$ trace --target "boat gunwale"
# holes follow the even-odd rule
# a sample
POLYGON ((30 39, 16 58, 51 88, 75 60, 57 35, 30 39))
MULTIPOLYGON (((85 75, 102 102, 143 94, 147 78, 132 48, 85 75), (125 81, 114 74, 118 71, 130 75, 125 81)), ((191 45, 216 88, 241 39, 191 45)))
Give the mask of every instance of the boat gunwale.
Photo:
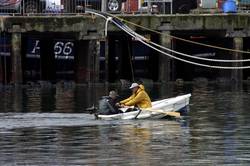
MULTIPOLYGON (((97 115, 99 119, 107 120, 111 119, 109 120, 126 119, 136 119, 134 118, 125 118, 128 117, 133 116, 133 114, 135 114, 134 116, 136 116, 139 112, 141 110, 137 110, 137 111, 128 112, 118 113, 120 114, 104 115, 97 115), (129 115, 130 114, 132 115, 129 115)), ((158 105, 164 102, 164 103, 168 100, 177 100, 182 101, 180 100, 185 100, 185 105, 184 103, 185 107, 184 105, 185 108, 189 103, 191 95, 190 93, 188 94, 187 94, 179 96, 169 98, 161 100, 156 101, 154 102, 158 102, 151 105, 155 106, 158 105)), ((148 111, 150 115, 149 116, 148 118, 150 118, 155 115, 159 115, 163 113, 158 113, 154 112, 153 114, 151 111, 151 113, 148 111)), ((179 101, 173 101, 172 104, 175 105, 173 104, 179 101)), ((180 110, 184 107, 181 108, 177 110, 176 111, 180 110)), ((155 109, 160 109, 158 108, 152 108, 155 109)), ((170 105, 171 105, 171 103, 167 103, 170 105)), ((168 112, 172 112, 170 111, 165 111, 168 112)), ((144 119, 142 118, 137 118, 140 119, 144 119)), ((145 112, 143 113, 144 115, 145 113, 145 112)), ((151 107, 150 109, 152 109, 151 107)), ((144 110, 146 111, 146 109, 144 110)), ((174 108, 173 109, 174 111, 174 108)))

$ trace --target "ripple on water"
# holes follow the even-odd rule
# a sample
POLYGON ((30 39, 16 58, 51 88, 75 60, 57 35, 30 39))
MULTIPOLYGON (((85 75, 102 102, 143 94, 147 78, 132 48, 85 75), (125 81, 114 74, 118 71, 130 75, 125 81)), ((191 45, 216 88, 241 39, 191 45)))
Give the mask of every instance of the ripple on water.
MULTIPOLYGON (((145 120, 107 121, 95 120, 93 115, 72 112, 82 112, 82 108, 86 108, 93 103, 93 95, 88 88, 64 89, 56 89, 52 88, 44 89, 23 89, 18 91, 10 89, 4 93, 0 93, 0 134, 0 165, 75 165, 182 165, 234 165, 249 165, 250 151, 250 124, 249 85, 243 87, 238 89, 229 85, 206 85, 200 86, 189 84, 176 87, 174 85, 154 87, 155 89, 148 91, 157 98, 163 98, 175 94, 192 93, 190 109, 188 115, 180 121, 170 120, 145 120), (55 113, 57 112, 67 112, 65 113, 55 113)), ((97 87, 96 99, 101 95, 106 94, 106 88, 101 87, 97 87)))

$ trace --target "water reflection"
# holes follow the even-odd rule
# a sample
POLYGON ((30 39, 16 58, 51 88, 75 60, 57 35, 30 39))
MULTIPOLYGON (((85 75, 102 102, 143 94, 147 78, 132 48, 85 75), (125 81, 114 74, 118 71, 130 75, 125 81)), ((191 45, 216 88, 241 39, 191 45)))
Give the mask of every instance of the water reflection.
MULTIPOLYGON (((52 112, 63 113, 84 112, 85 108, 91 107, 93 105, 97 105, 98 101, 101 96, 107 95, 110 90, 117 90, 119 94, 122 98, 128 97, 131 93, 128 87, 114 86, 109 86, 101 84, 94 87, 86 85, 87 86, 73 86, 67 87, 58 85, 52 86, 54 85, 44 87, 42 86, 26 86, 17 88, 13 87, 8 87, 1 89, 0 94, 0 102, 3 104, 0 104, 1 112, 52 112)), ((153 100, 171 97, 182 94, 186 93, 190 93, 190 89, 185 89, 185 86, 175 86, 175 84, 167 84, 162 86, 156 85, 152 86, 146 85, 147 90, 153 100)))
POLYGON ((142 165, 156 164, 164 158, 166 157, 166 161, 171 157, 173 157, 182 153, 181 149, 178 150, 178 154, 170 152, 168 148, 172 145, 178 146, 181 139, 180 134, 181 131, 178 122, 172 122, 160 121, 156 122, 150 121, 147 122, 139 121, 134 122, 128 121, 121 124, 116 124, 114 123, 89 126, 81 127, 83 126, 66 127, 32 128, 13 129, 7 132, 0 132, 0 135, 5 136, 0 138, 1 152, 0 158, 1 158, 0 164, 7 164, 14 163, 22 165, 82 165, 86 164, 101 165, 112 165, 116 164, 127 165, 136 165, 139 163, 142 165), (164 132, 161 127, 168 128, 164 132))
POLYGON ((146 86, 152 99, 159 99, 187 93, 192 93, 189 115, 180 120, 153 120, 107 121, 95 120, 93 115, 87 114, 83 109, 97 102, 99 97, 106 94, 112 89, 118 90, 119 94, 125 97, 130 94, 129 90, 115 85, 111 86, 97 85, 94 90, 89 86, 76 86, 64 87, 60 86, 38 87, 28 87, 16 88, 8 87, 0 89, 0 165, 248 165, 250 156, 250 130, 249 113, 250 107, 249 103, 250 85, 220 84, 209 83, 205 84, 189 84, 179 85, 174 84, 146 86))

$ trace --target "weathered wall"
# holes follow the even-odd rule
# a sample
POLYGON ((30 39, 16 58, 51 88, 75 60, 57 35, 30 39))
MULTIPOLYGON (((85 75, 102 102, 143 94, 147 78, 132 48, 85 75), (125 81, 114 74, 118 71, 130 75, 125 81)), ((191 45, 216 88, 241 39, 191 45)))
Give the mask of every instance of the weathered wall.
MULTIPOLYGON (((246 14, 223 14, 213 15, 209 14, 199 15, 192 15, 187 15, 123 15, 119 17, 123 18, 134 23, 151 29, 158 30, 170 31, 175 30, 227 30, 230 35, 239 36, 249 36, 250 15, 246 14)), ((13 16, 8 17, 4 16, 0 18, 0 30, 3 31, 13 32, 13 25, 20 25, 22 33, 23 32, 35 31, 40 32, 75 32, 80 34, 78 39, 83 39, 89 37, 103 37, 104 33, 105 21, 102 17, 86 15, 82 15, 80 16, 47 16, 11 17, 13 16)), ((118 29, 114 26, 110 25, 109 28, 110 31, 117 31, 118 29)), ((133 25, 129 26, 135 30, 141 30, 141 29, 133 25)))
MULTIPOLYGON (((77 41, 81 41, 85 42, 105 40, 105 20, 102 18, 97 16, 83 15, 78 16, 31 16, 27 17, 23 16, 14 17, 10 16, 4 16, 0 17, 0 32, 7 32, 12 33, 12 76, 13 74, 12 81, 15 83, 21 83, 22 79, 21 66, 22 64, 20 60, 21 56, 21 47, 22 43, 20 43, 23 34, 32 32, 43 34, 49 34, 47 32, 53 33, 70 34, 74 36, 73 38, 77 41), (18 36, 19 41, 15 38, 18 36)), ((223 32, 221 37, 233 37, 242 40, 242 37, 249 37, 250 35, 249 29, 250 21, 250 15, 244 14, 222 14, 214 15, 208 14, 210 15, 122 15, 120 17, 139 26, 149 28, 149 29, 143 29, 132 24, 128 24, 133 30, 140 31, 148 31, 150 29, 159 31, 169 35, 173 31, 185 31, 183 32, 191 31, 218 32, 224 31, 223 32)), ((92 68, 98 72, 97 64, 95 59, 98 59, 97 54, 92 52, 91 47, 82 47, 80 46, 77 51, 78 58, 80 58, 76 74, 78 82, 89 82, 92 80, 98 81, 98 78, 94 78, 95 76, 85 72, 85 68, 89 71, 90 66, 96 66, 92 68), (91 59, 90 55, 94 56, 96 57, 91 59)), ((166 82, 170 80, 170 73, 174 70, 168 65, 164 65, 171 62, 169 58, 161 57, 162 63, 159 64, 160 68, 158 73, 159 81, 166 82)), ((171 46, 171 41, 159 36, 160 38, 160 43, 170 48, 171 46)), ((116 31, 121 31, 111 23, 108 27, 109 32, 116 31)), ((232 73, 233 78, 241 78, 242 73, 232 73)), ((239 43, 235 48, 242 48, 243 43, 239 43)), ((236 59, 242 59, 241 55, 237 55, 236 59)))
POLYGON ((12 32, 17 30, 13 29, 15 28, 17 24, 19 26, 22 33, 29 32, 61 32, 78 33, 77 37, 78 37, 79 41, 81 39, 89 38, 87 39, 95 38, 99 38, 103 36, 104 28, 104 19, 99 17, 81 16, 42 16, 20 17, 14 17, 10 16, 12 17, 0 17, 0 30, 3 31, 12 32))

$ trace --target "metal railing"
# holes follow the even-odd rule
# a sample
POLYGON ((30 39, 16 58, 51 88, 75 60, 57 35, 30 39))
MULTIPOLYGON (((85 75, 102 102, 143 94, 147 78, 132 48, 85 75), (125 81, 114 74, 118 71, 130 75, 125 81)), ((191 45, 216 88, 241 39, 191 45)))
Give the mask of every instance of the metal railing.
POLYGON ((11 15, 17 14, 21 14, 21 7, 20 7, 22 2, 20 1, 22 0, 0 0, 0 13, 1 15, 6 14, 13 14, 11 15))
MULTIPOLYGON (((173 0, 144 0, 144 1, 138 8, 138 12, 141 13, 145 13, 162 14, 173 14, 173 0)), ((126 2, 129 3, 129 2, 130 1, 126 2)))
POLYGON ((5 15, 5 14, 12 15, 30 15, 34 14, 38 15, 55 14, 71 14, 84 13, 86 7, 88 8, 100 11, 116 13, 130 13, 134 12, 141 13, 168 13, 168 14, 172 13, 172 0, 146 0, 142 4, 143 0, 0 0, 0 14, 5 15))
MULTIPOLYGON (((223 5, 226 0, 189 0, 191 1, 183 0, 0 0, 0 15, 61 15, 70 14, 72 15, 85 13, 86 8, 92 9, 100 11, 116 13, 123 14, 121 13, 130 14, 170 14, 183 13, 187 14, 190 13, 194 13, 191 11, 198 9, 196 13, 211 12, 219 13, 223 12, 223 5)), ((244 12, 246 13, 250 13, 250 0, 235 0, 237 7, 236 12, 240 13, 244 12)))
POLYGON ((237 2, 238 8, 238 12, 243 12, 250 13, 250 0, 238 0, 237 2))
POLYGON ((100 4, 96 3, 99 1, 94 1, 90 3, 91 0, 0 0, 0 14, 4 15, 5 14, 21 15, 25 15, 36 14, 36 15, 40 14, 44 15, 45 14, 69 14, 84 13, 85 6, 86 7, 87 7, 91 6, 96 7, 99 9, 100 4))

